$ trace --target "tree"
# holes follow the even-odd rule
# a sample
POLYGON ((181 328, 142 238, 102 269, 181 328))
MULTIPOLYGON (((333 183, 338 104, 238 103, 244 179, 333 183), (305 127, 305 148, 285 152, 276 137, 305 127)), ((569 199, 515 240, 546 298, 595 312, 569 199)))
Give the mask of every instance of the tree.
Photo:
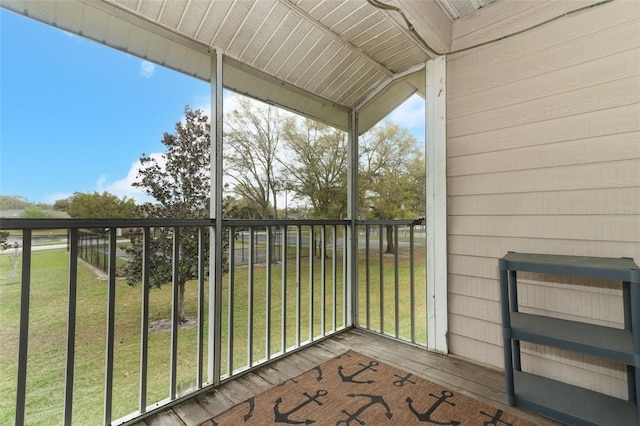
MULTIPOLYGON (((424 199, 424 154, 418 149, 415 139, 409 134, 407 130, 392 123, 388 123, 377 127, 360 139, 360 189, 359 194, 361 205, 367 209, 368 216, 378 220, 405 218, 423 209, 418 203, 424 199)), ((387 246, 386 253, 396 253, 393 241, 393 225, 386 226, 387 246)))
POLYGON ((89 193, 83 193, 77 192, 72 196, 64 200, 57 200, 54 205, 54 209, 61 209, 66 211, 71 217, 78 218, 133 218, 137 217, 135 200, 125 197, 121 198, 106 191, 101 194, 97 192, 89 193))
POLYGON ((8 282, 13 282, 16 277, 16 272, 17 266, 21 251, 20 252, 20 247, 17 241, 12 244, 8 241, 10 234, 8 231, 0 231, 0 256, 6 253, 8 257, 9 265, 9 270, 7 276, 8 282))
POLYGON ((8 242, 9 232, 7 231, 0 231, 0 250, 5 250, 11 247, 11 246, 8 242))
POLYGON ((248 200, 243 198, 237 199, 229 197, 224 200, 226 201, 225 206, 226 206, 225 211, 230 218, 237 219, 251 219, 256 217, 260 215, 260 212, 256 211, 255 204, 248 200))
POLYGON ((71 196, 66 198, 57 200, 54 202, 53 209, 57 211, 64 211, 66 212, 70 204, 73 197, 74 196, 71 196))
POLYGON ((255 209, 262 219, 268 219, 273 210, 277 216, 277 200, 279 165, 277 157, 280 152, 283 129, 294 119, 283 115, 278 108, 270 105, 263 104, 241 97, 238 103, 238 107, 229 114, 225 121, 225 144, 226 148, 224 157, 226 174, 235 184, 233 190, 241 198, 247 199, 255 205, 255 209))
POLYGON ((0 195, 0 210, 22 210, 33 206, 34 204, 26 198, 22 196, 12 195, 0 195))
POLYGON ((304 197, 310 201, 316 218, 333 218, 340 217, 346 214, 347 200, 346 186, 348 165, 348 150, 346 133, 306 118, 299 126, 289 125, 284 133, 287 148, 292 152, 283 165, 289 177, 289 189, 293 189, 299 197, 304 197))
POLYGON ((24 209, 21 215, 22 218, 49 218, 53 217, 53 214, 42 206, 40 205, 33 205, 24 209))
MULTIPOLYGON (((347 135, 342 131, 306 118, 295 125, 287 126, 284 136, 290 155, 286 155, 287 161, 282 163, 289 178, 286 184, 287 189, 293 189, 299 197, 310 201, 314 218, 325 219, 341 217, 347 213, 347 190, 348 146, 347 135)), ((320 251, 313 247, 314 254, 320 257, 320 251)), ((315 241, 320 244, 320 238, 316 235, 315 241)))
MULTIPOLYGON (((192 110, 186 105, 184 121, 176 123, 174 134, 165 133, 162 142, 168 150, 161 157, 142 155, 140 159, 141 166, 134 186, 141 188, 159 203, 155 205, 147 203, 138 208, 142 217, 153 218, 209 218, 210 182, 210 134, 208 118, 201 110, 192 110)), ((173 228, 156 227, 152 231, 149 260, 151 268, 150 281, 151 287, 158 287, 171 282, 173 277, 172 262, 167 260, 173 258, 173 228)), ((188 228, 180 228, 180 249, 177 283, 179 290, 178 307, 180 323, 185 321, 184 298, 186 283, 198 277, 198 229, 188 228)), ((128 283, 134 285, 140 282, 142 275, 142 236, 138 234, 131 234, 131 244, 126 250, 133 259, 125 267, 128 283)))

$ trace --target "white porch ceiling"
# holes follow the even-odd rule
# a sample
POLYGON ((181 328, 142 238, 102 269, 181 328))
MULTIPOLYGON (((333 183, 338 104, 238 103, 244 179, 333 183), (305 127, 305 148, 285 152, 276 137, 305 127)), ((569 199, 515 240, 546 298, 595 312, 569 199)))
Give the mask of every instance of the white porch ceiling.
POLYGON ((343 0, 0 0, 2 7, 206 81, 210 78, 210 56, 215 48, 224 54, 223 83, 226 88, 285 108, 345 130, 347 126, 347 112, 354 108, 360 110, 359 133, 365 132, 414 93, 425 94, 424 64, 426 60, 450 48, 452 21, 496 0, 395 0, 389 1, 343 0), (398 9, 402 12, 429 47, 425 46, 410 30, 398 9), (392 6, 398 10, 382 10, 372 3, 392 6))

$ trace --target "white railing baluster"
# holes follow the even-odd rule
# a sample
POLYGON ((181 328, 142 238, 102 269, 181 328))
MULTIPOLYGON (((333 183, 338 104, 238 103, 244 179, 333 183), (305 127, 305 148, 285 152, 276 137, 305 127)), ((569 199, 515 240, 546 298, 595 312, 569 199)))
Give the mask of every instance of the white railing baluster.
POLYGON ((333 332, 337 331, 337 225, 333 224, 333 241, 332 264, 332 330, 333 332))
POLYGON ((383 238, 383 225, 379 225, 378 229, 379 237, 379 292, 380 296, 379 300, 380 304, 380 332, 384 335, 384 258, 383 251, 384 247, 383 238))
MULTIPOLYGON (((347 241, 348 229, 349 228, 346 224, 343 229, 343 287, 342 291, 343 297, 343 321, 342 323, 344 328, 349 324, 347 319, 348 307, 347 305, 349 298, 347 294, 348 272, 348 268, 349 264, 348 260, 349 250, 347 247, 351 247, 351 244, 347 241)), ((357 240, 357 228, 352 229, 352 233, 357 240)), ((351 255, 354 259, 357 263, 358 253, 352 253, 351 255)), ((356 245, 357 248, 357 242, 356 245)))
POLYGON ((77 294, 78 239, 78 229, 72 229, 69 233, 69 271, 68 294, 67 336, 66 366, 65 383, 65 395, 64 414, 63 425, 71 425, 72 421, 74 373, 76 318, 77 294))
POLYGON ((172 308, 171 321, 171 344, 170 367, 170 383, 169 396, 171 400, 176 399, 177 395, 177 368, 178 346, 178 328, 180 320, 179 315, 179 290, 180 270, 179 266, 180 252, 180 228, 173 226, 173 244, 172 265, 173 269, 172 274, 172 299, 171 304, 172 308))
POLYGON ((253 335, 254 331, 254 315, 253 302, 254 278, 255 248, 255 241, 254 236, 255 229, 252 227, 249 234, 249 244, 250 248, 249 253, 248 277, 247 300, 248 305, 247 308, 247 367, 251 367, 253 364, 253 347, 254 339, 253 335))
POLYGON ((116 241, 117 238, 115 226, 109 229, 109 252, 108 275, 107 315, 106 346, 105 369, 105 383, 104 406, 104 424, 109 425, 112 419, 113 381, 115 319, 116 278, 116 241))
POLYGON ((326 334, 326 311, 326 250, 326 225, 322 225, 321 230, 321 310, 320 308, 321 316, 321 335, 324 337, 326 334))
POLYGON ((281 265, 281 276, 282 276, 281 293, 281 352, 286 354, 287 347, 286 342, 287 332, 286 334, 287 324, 287 259, 288 255, 287 251, 288 247, 288 228, 285 224, 282 228, 282 239, 281 250, 282 254, 281 265))
POLYGON ((21 289, 20 304, 20 322, 18 368, 17 386, 16 409, 15 422, 16 426, 21 426, 24 424, 25 414, 26 390, 27 367, 29 316, 31 272, 31 240, 32 234, 31 229, 23 229, 22 263, 21 289))
POLYGON ((141 330, 140 353, 140 374, 139 397, 139 409, 140 413, 145 413, 147 405, 147 390, 148 380, 147 376, 148 368, 148 346, 149 324, 149 294, 150 272, 150 242, 151 238, 150 231, 150 227, 143 227, 142 254, 142 268, 141 299, 141 330))
POLYGON ((205 313, 204 309, 205 295, 205 261, 206 254, 205 250, 207 242, 205 237, 206 235, 206 228, 202 227, 198 227, 198 297, 197 320, 197 356, 196 379, 196 388, 199 389, 203 387, 203 357, 205 348, 204 345, 204 329, 205 313))
POLYGON ((312 342, 314 339, 314 332, 313 328, 314 324, 314 293, 314 267, 315 245, 315 232, 314 227, 312 224, 309 228, 309 286, 308 312, 309 310, 308 318, 309 338, 308 340, 312 342))
POLYGON ((366 328, 369 329, 371 328, 371 314, 370 310, 371 304, 371 287, 370 289, 371 278, 369 257, 370 251, 370 226, 365 224, 365 247, 366 261, 365 265, 366 293, 365 299, 366 321, 366 328))
POLYGON ((271 357, 271 308, 272 300, 271 302, 272 268, 272 234, 273 226, 267 226, 266 259, 266 279, 265 302, 266 317, 265 326, 265 356, 268 361, 271 357))
POLYGON ((410 315, 411 319, 411 342, 414 343, 416 342, 415 335, 415 320, 416 322, 415 313, 415 283, 414 260, 414 227, 413 225, 409 227, 410 229, 410 247, 409 245, 410 253, 409 257, 410 267, 410 307, 411 311, 410 315))
POLYGON ((400 333, 400 319, 399 312, 400 310, 399 301, 399 240, 398 231, 399 229, 397 225, 393 225, 393 235, 395 251, 394 252, 394 303, 395 337, 399 339, 400 333))
POLYGON ((296 347, 300 347, 301 337, 301 256, 302 234, 302 229, 300 224, 296 226, 297 231, 296 250, 296 347))
MULTIPOLYGON (((233 348, 234 336, 235 289, 235 237, 236 228, 232 227, 230 230, 232 237, 230 237, 228 263, 229 261, 228 284, 228 293, 227 298, 228 302, 227 323, 227 373, 230 378, 233 374, 233 362, 234 352, 233 348)), ((241 249, 244 253, 244 236, 242 242, 243 245, 241 249)))

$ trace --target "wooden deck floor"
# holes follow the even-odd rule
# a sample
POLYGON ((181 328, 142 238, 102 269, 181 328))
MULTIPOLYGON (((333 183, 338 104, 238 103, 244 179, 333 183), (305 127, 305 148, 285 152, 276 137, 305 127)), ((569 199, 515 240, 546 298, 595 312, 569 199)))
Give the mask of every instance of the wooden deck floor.
POLYGON ((352 349, 383 362, 465 394, 540 425, 553 426, 560 424, 529 412, 508 406, 504 402, 504 376, 501 371, 476 365, 454 357, 430 353, 423 349, 382 337, 362 330, 353 329, 315 344, 231 381, 225 383, 216 390, 206 392, 136 423, 136 426, 195 425, 210 418, 243 401, 288 379, 298 375, 333 357, 352 349))

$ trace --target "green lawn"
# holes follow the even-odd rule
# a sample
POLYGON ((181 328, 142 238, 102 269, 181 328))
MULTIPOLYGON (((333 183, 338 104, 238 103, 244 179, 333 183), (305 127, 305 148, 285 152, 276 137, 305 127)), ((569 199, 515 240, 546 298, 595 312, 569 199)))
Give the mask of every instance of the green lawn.
MULTIPOLYGON (((64 249, 33 253, 30 307, 26 419, 28 424, 60 424, 63 416, 66 345, 68 254, 64 249)), ((107 280, 99 278, 85 263, 79 262, 73 423, 85 425, 101 424, 103 415, 107 280)), ((113 420, 137 410, 139 381, 141 288, 128 286, 125 280, 118 280, 116 291, 116 315, 113 399, 113 420)), ((20 288, 19 282, 7 282, 8 259, 4 255, 0 260, 0 407, 0 424, 11 424, 15 415, 15 407, 20 288)), ((236 267, 233 297, 234 308, 233 369, 241 368, 247 364, 249 297, 249 267, 236 267)), ((148 389, 147 404, 169 397, 170 332, 152 332, 149 336, 148 389)), ((253 361, 264 358, 266 351, 266 265, 256 265, 253 269, 253 361)), ((178 388, 188 389, 195 384, 197 328, 179 331, 178 388)), ((271 352, 280 352, 282 337, 282 271, 280 265, 273 265, 271 292, 271 352)), ((293 346, 296 342, 296 283, 295 258, 287 260, 286 316, 286 346, 293 346)), ((417 341, 426 342, 426 296, 424 288, 424 251, 416 251, 416 283, 422 283, 416 291, 417 341)), ((408 338, 410 334, 409 295, 409 259, 403 255, 400 260, 398 271, 400 279, 400 335, 408 338)), ((302 263, 300 274, 300 341, 309 339, 310 298, 309 261, 307 257, 302 263)), ((393 256, 384 256, 384 286, 385 333, 393 334, 394 306, 394 283, 393 256)), ((150 321, 169 318, 171 309, 171 287, 150 291, 150 321)), ((313 264, 313 335, 320 336, 322 299, 321 260, 316 258, 313 264)), ((371 328, 379 329, 379 256, 370 257, 371 328)), ((325 330, 330 331, 333 324, 333 259, 326 259, 325 330)), ((222 372, 227 374, 228 326, 228 278, 225 274, 223 297, 223 327, 222 372)), ((339 328, 342 324, 343 313, 342 276, 342 258, 336 261, 337 303, 336 316, 339 328)), ((185 308, 188 316, 195 316, 197 307, 197 288, 195 282, 187 284, 185 308)), ((360 322, 365 325, 365 260, 363 256, 360 261, 360 322)))

